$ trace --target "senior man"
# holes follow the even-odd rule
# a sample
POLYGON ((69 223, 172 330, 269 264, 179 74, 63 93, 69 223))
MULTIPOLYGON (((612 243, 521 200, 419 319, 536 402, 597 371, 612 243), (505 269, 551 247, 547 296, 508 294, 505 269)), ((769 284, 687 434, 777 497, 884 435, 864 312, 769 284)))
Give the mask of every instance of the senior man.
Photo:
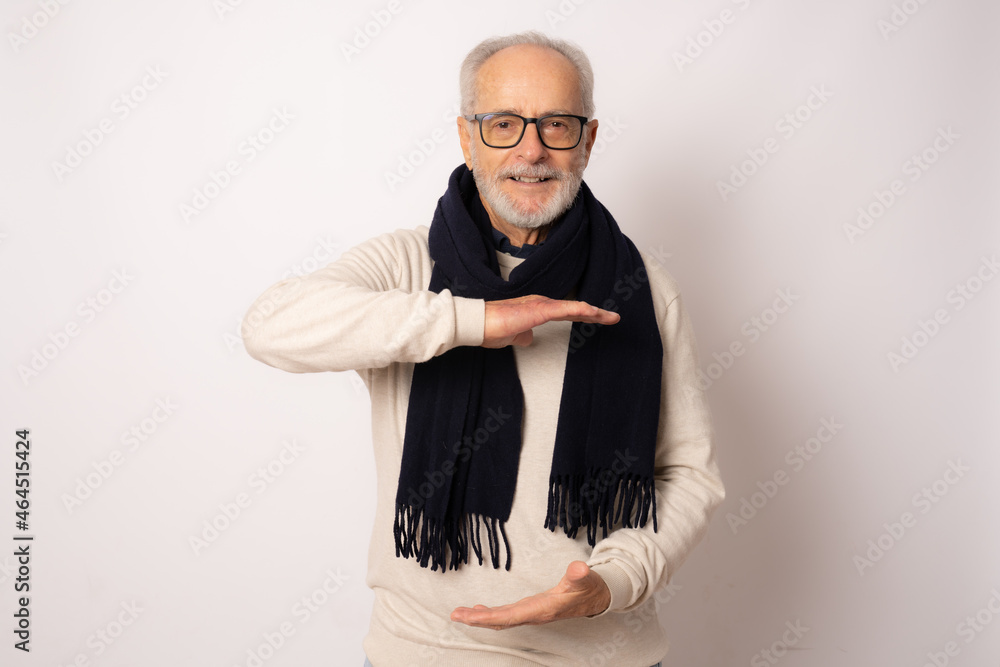
POLYGON ((669 646, 657 618, 655 593, 664 587, 703 533, 724 493, 713 454, 708 413, 698 386, 694 340, 676 285, 662 268, 652 268, 581 179, 597 135, 590 63, 579 47, 534 32, 486 40, 471 51, 462 66, 459 138, 466 162, 452 173, 429 226, 400 230, 365 242, 307 278, 280 283, 261 296, 249 313, 274 311, 257 326, 244 325, 246 348, 255 359, 290 372, 358 370, 370 392, 378 490, 367 582, 376 595, 364 652, 375 667, 410 665, 554 665, 599 664, 647 667, 663 657, 669 646))

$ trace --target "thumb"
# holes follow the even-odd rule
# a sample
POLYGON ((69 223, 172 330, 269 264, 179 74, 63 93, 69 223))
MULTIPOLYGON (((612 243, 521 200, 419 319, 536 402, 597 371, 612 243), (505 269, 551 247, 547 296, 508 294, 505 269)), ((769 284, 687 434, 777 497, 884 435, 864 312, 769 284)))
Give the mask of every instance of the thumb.
POLYGON ((588 565, 582 561, 572 561, 567 568, 565 577, 568 583, 572 585, 580 585, 587 579, 591 571, 588 565))
POLYGON ((511 345, 518 346, 529 346, 533 341, 533 331, 530 329, 519 333, 512 339, 511 345))

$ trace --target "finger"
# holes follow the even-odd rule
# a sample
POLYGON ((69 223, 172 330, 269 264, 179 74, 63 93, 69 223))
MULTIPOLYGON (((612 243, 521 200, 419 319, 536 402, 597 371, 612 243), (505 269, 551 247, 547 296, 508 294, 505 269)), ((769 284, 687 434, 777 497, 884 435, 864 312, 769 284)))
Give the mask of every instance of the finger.
POLYGON ((529 346, 533 340, 533 331, 529 329, 518 334, 512 339, 511 345, 518 346, 529 346))
POLYGON ((454 610, 451 616, 451 620, 471 626, 493 629, 503 629, 525 624, 533 621, 522 611, 518 611, 518 604, 494 608, 490 608, 479 605, 472 609, 466 608, 461 608, 454 610))
POLYGON ((602 309, 582 301, 552 301, 548 306, 551 310, 549 320, 587 322, 601 324, 614 324, 620 320, 620 315, 612 311, 602 309))
POLYGON ((458 620, 458 617, 467 618, 474 615, 478 617, 483 612, 488 612, 495 611, 491 608, 482 604, 478 604, 471 608, 467 607, 459 607, 453 610, 452 615, 451 613, 452 620, 458 620))
POLYGON ((475 627, 492 627, 499 624, 502 618, 502 614, 498 614, 496 611, 482 605, 477 605, 473 608, 462 607, 454 609, 450 616, 451 620, 475 627))
POLYGON ((567 568, 565 579, 571 583, 579 585, 585 581, 590 576, 590 568, 582 561, 572 561, 567 568))

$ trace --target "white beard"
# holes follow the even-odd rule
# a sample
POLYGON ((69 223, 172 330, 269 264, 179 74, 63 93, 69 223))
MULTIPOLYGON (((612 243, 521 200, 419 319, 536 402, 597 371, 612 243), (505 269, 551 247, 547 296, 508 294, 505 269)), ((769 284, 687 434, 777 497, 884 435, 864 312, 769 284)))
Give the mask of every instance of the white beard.
POLYGON ((585 156, 582 145, 574 149, 574 160, 569 171, 562 171, 546 165, 523 166, 506 168, 500 168, 497 172, 489 173, 479 164, 475 141, 470 146, 473 176, 480 194, 488 204, 493 213, 512 226, 524 229, 535 229, 550 224, 571 207, 580 187, 585 166, 585 156), (558 180, 558 187, 547 203, 540 209, 529 208, 517 202, 502 190, 501 186, 509 177, 551 178, 558 180))

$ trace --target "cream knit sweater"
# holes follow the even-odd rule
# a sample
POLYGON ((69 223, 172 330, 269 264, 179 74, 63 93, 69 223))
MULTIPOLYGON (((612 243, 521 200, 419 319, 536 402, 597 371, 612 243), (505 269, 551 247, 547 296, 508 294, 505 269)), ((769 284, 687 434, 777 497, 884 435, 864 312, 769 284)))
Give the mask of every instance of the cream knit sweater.
MULTIPOLYGON (((485 301, 427 291, 432 267, 427 246, 428 227, 383 234, 352 249, 330 265, 303 278, 290 278, 268 289, 249 310, 244 325, 244 343, 251 357, 289 372, 358 371, 370 391, 378 500, 366 579, 376 598, 364 649, 375 667, 429 666, 604 665, 647 667, 665 656, 669 644, 656 616, 657 596, 703 534, 711 514, 725 495, 714 457, 708 411, 697 381, 697 361, 693 334, 674 280, 655 261, 644 255, 664 350, 662 396, 656 459, 657 533, 651 527, 617 530, 591 548, 584 535, 573 540, 543 528, 554 438, 571 322, 550 322, 536 328, 531 346, 515 348, 516 365, 525 398, 519 473, 507 531, 513 556, 510 572, 473 562, 457 571, 435 572, 395 555, 393 532, 395 500, 413 365, 460 345, 480 345, 484 336, 485 301), (497 631, 470 627, 448 620, 456 606, 503 605, 555 586, 572 560, 585 560, 604 580, 612 591, 610 609, 597 616, 497 631)), ((523 260, 498 252, 503 278, 523 260)))

